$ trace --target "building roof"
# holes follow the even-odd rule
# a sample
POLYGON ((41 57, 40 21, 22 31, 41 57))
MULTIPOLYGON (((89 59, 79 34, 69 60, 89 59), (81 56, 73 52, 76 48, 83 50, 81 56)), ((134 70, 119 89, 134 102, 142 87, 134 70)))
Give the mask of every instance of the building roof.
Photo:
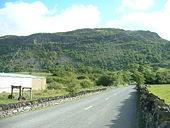
POLYGON ((41 79, 46 77, 35 76, 31 75, 29 75, 18 74, 8 73, 0 73, 0 77, 12 77, 25 78, 31 78, 35 79, 38 78, 41 79))

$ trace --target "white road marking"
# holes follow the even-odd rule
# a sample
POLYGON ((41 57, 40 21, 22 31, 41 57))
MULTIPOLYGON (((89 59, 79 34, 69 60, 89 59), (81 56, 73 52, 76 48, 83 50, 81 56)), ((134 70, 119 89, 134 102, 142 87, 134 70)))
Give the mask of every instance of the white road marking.
POLYGON ((105 100, 109 100, 109 98, 105 98, 105 100))
POLYGON ((83 110, 87 110, 93 107, 94 106, 90 106, 88 107, 87 107, 83 110))

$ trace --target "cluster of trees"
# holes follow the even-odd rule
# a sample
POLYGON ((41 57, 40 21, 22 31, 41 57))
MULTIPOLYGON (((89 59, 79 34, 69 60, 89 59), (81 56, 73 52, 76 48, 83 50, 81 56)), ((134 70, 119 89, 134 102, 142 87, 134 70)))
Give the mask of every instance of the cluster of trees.
POLYGON ((104 70, 99 68, 95 68, 87 66, 83 66, 76 68, 66 65, 53 67, 50 71, 52 75, 47 77, 47 79, 48 89, 52 89, 63 90, 73 93, 77 92, 84 88, 93 88, 97 86, 117 86, 121 85, 125 86, 129 84, 135 84, 139 85, 148 84, 169 84, 170 82, 170 70, 163 68, 153 67, 146 65, 141 65, 133 63, 128 65, 128 70, 112 71, 104 70))
POLYGON ((96 82, 97 85, 110 86, 114 86, 125 85, 130 84, 132 79, 131 80, 132 76, 131 78, 131 73, 127 71, 119 71, 115 72, 107 72, 100 77, 98 79, 96 82))
POLYGON ((69 91, 67 92, 74 93, 79 91, 83 88, 92 88, 96 86, 96 81, 101 74, 101 73, 105 72, 100 69, 94 69, 90 67, 75 68, 68 66, 58 66, 60 67, 55 67, 50 70, 50 71, 52 74, 52 76, 48 76, 47 80, 48 88, 49 89, 55 89, 69 91))
POLYGON ((48 89, 52 89, 65 90, 71 93, 74 93, 82 89, 83 88, 92 88, 98 86, 115 86, 124 85, 124 86, 132 82, 132 73, 128 71, 118 71, 114 72, 106 70, 103 70, 99 68, 94 68, 87 66, 88 67, 82 66, 84 67, 75 68, 68 66, 59 66, 61 67, 56 67, 51 69, 50 71, 52 75, 53 76, 48 76, 47 80, 48 88, 48 89))
POLYGON ((150 66, 135 64, 129 64, 129 70, 132 74, 133 80, 135 80, 139 85, 144 84, 169 84, 170 82, 170 70, 165 68, 152 67, 150 66))

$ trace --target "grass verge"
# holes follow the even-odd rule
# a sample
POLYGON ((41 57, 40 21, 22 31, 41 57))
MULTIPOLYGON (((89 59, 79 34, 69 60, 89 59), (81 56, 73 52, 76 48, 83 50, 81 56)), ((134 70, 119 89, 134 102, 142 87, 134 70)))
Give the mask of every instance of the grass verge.
MULTIPOLYGON (((45 89, 47 90, 33 90, 32 94, 33 93, 32 101, 33 100, 37 100, 35 99, 50 97, 61 96, 69 94, 69 92, 64 90, 49 90, 45 89)), ((10 100, 12 99, 8 99, 8 95, 10 95, 10 93, 7 93, 3 92, 5 93, 0 93, 0 104, 4 104, 15 103, 20 102, 16 99, 19 97, 18 93, 14 93, 14 99, 10 100)), ((95 90, 103 88, 104 87, 99 87, 97 86, 95 87, 80 89, 78 92, 90 90, 95 90)), ((29 100, 30 96, 29 98, 29 92, 25 91, 27 92, 24 92, 24 97, 26 97, 26 100, 27 98, 29 102, 30 98, 29 100)))
POLYGON ((77 101, 81 99, 87 98, 93 96, 94 95, 98 95, 98 94, 106 92, 111 90, 112 89, 116 89, 114 88, 109 88, 109 89, 102 91, 97 93, 97 92, 85 95, 81 96, 78 96, 78 98, 69 100, 68 101, 64 101, 58 104, 45 107, 44 107, 33 109, 32 110, 19 113, 13 115, 7 116, 3 118, 0 118, 0 120, 4 119, 18 115, 19 115, 33 111, 41 110, 44 109, 53 107, 59 105, 66 103, 77 101))
POLYGON ((147 87, 150 93, 152 93, 160 98, 165 100, 165 103, 170 105, 170 84, 166 84, 162 85, 150 85, 147 87))

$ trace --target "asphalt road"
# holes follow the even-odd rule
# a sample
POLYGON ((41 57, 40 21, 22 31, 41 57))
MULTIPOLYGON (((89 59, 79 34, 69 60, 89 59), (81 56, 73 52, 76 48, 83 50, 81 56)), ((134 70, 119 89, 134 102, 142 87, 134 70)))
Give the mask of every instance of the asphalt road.
POLYGON ((34 111, 22 114, 9 118, 1 120, 0 121, 0 128, 137 128, 136 123, 136 91, 134 86, 127 86, 129 87, 124 87, 113 90, 103 93, 99 94, 89 97, 81 99, 81 100, 63 104, 48 108, 36 111, 34 111))

